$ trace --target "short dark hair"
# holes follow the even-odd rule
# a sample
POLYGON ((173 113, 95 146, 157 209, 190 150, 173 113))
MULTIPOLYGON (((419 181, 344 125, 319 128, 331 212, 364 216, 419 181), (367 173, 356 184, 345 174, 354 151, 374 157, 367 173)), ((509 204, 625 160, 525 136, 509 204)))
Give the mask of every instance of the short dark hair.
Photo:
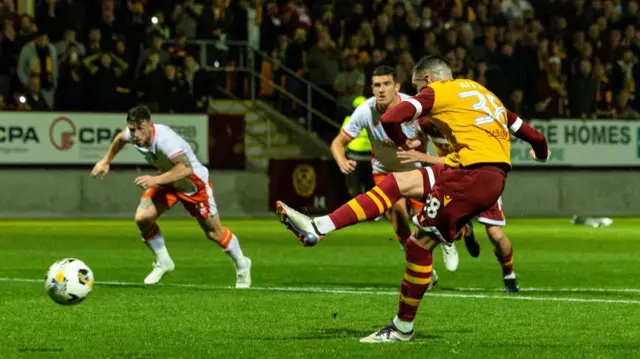
POLYGON ((382 76, 391 75, 393 79, 394 82, 397 82, 397 77, 398 77, 396 69, 390 66, 383 65, 378 67, 374 69, 371 76, 373 77, 376 76, 382 76))
POLYGON ((447 68, 451 68, 450 64, 444 57, 437 55, 429 55, 420 59, 413 69, 413 72, 424 72, 440 66, 446 66, 447 68))
POLYGON ((132 108, 128 111, 127 118, 127 122, 130 123, 139 124, 145 121, 151 121, 151 113, 148 107, 141 105, 132 108))

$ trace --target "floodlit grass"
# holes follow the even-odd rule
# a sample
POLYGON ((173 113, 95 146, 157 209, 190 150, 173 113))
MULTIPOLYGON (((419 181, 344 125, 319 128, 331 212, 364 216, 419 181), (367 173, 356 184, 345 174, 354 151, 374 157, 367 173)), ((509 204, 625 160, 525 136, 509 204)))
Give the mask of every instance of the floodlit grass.
POLYGON ((523 291, 515 295, 503 294, 501 272, 481 226, 475 226, 483 248, 479 259, 470 258, 460 243, 460 268, 454 273, 445 271, 438 248, 433 263, 440 277, 439 286, 426 296, 416 319, 417 341, 387 345, 361 345, 358 340, 385 325, 396 314, 398 290, 403 273, 404 257, 387 223, 363 223, 331 234, 315 248, 304 248, 275 220, 228 220, 224 223, 238 235, 246 255, 253 259, 253 290, 236 290, 234 266, 214 243, 207 241, 192 221, 165 220, 160 222, 177 270, 164 278, 161 285, 145 288, 141 282, 151 269, 152 254, 140 240, 133 221, 0 221, 0 332, 0 358, 40 357, 45 358, 237 358, 346 357, 377 358, 625 358, 640 357, 640 240, 637 235, 639 220, 618 218, 610 228, 594 229, 569 225, 569 220, 511 219, 506 230, 514 245, 514 267, 523 291), (67 257, 82 258, 93 270, 98 284, 85 302, 73 307, 58 306, 45 295, 43 284, 45 272, 54 261, 67 257))

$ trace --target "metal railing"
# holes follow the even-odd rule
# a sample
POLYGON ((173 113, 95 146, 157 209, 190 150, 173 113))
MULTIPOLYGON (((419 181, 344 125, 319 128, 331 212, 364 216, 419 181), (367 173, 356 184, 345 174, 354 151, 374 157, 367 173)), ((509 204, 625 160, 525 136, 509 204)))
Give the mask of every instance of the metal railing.
MULTIPOLYGON (((271 79, 263 76, 260 69, 256 69, 256 60, 269 61, 273 64, 277 62, 270 55, 252 47, 245 42, 237 42, 233 41, 219 42, 208 40, 190 40, 187 45, 198 47, 199 63, 205 68, 213 71, 248 75, 251 100, 254 104, 258 97, 258 90, 261 83, 270 86, 277 92, 280 99, 285 98, 303 109, 304 116, 302 125, 309 131, 315 131, 314 121, 319 120, 338 130, 342 121, 338 118, 333 119, 323 111, 328 110, 314 107, 314 99, 316 95, 322 97, 324 103, 330 103, 336 106, 340 106, 335 97, 315 84, 297 74, 292 70, 281 64, 277 68, 287 76, 301 84, 304 90, 297 94, 292 93, 278 83, 279 78, 271 79), (229 59, 233 59, 233 66, 229 66, 229 59)), ((354 109, 342 106, 341 109, 350 113, 354 109)))

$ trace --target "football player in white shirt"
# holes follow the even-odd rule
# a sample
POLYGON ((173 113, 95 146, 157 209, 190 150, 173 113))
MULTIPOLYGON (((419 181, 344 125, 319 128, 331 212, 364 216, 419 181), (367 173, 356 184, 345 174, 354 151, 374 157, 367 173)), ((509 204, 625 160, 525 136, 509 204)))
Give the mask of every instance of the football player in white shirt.
MULTIPOLYGON (((400 85, 397 81, 397 73, 395 69, 389 66, 379 66, 372 73, 372 90, 374 95, 365 102, 357 107, 341 131, 334 139, 331 146, 331 152, 342 173, 349 175, 356 169, 357 162, 346 158, 345 149, 349 142, 359 135, 362 130, 366 130, 372 146, 372 153, 371 158, 375 185, 379 185, 386 176, 393 172, 410 171, 422 166, 420 162, 408 163, 401 162, 397 156, 397 148, 386 134, 380 122, 381 115, 386 111, 401 102, 411 97, 399 92, 400 85)), ((407 210, 407 199, 411 205, 415 214, 420 212, 424 204, 412 198, 398 200, 388 211, 396 237, 402 246, 411 235, 410 216, 407 210)), ((456 270, 458 263, 458 255, 456 247, 452 246, 442 246, 445 265, 450 272, 456 270)), ((420 136, 419 130, 416 123, 406 123, 401 125, 404 133, 408 138, 416 138, 420 136)))
POLYGON ((122 150, 127 143, 131 143, 145 158, 147 162, 158 169, 158 175, 154 176, 145 175, 137 177, 134 183, 145 190, 134 217, 144 242, 156 256, 152 271, 144 280, 144 284, 154 284, 160 281, 163 275, 174 270, 175 266, 166 248, 164 238, 156 222, 159 216, 178 202, 195 218, 209 239, 217 243, 233 260, 236 270, 236 288, 249 288, 251 284, 251 260, 243 254, 237 237, 227 228, 222 226, 213 195, 208 169, 201 164, 188 143, 168 126, 152 123, 150 110, 143 106, 133 108, 128 112, 126 129, 116 136, 104 158, 95 165, 91 173, 92 177, 103 177, 109 172, 110 164, 118 152, 122 150))

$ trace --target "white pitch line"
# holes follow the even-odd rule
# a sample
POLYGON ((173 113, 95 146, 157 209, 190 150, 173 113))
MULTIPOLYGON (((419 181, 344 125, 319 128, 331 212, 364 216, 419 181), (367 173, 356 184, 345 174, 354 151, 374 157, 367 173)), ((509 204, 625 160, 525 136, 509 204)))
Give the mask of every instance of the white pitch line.
MULTIPOLYGON (((517 300, 526 301, 545 301, 568 302, 593 303, 628 304, 640 304, 640 300, 616 299, 586 298, 556 297, 538 297, 517 295, 501 296, 482 294, 435 293, 431 292, 428 296, 438 297, 461 298, 492 299, 517 300)), ((315 293, 332 294, 371 295, 387 295, 398 296, 398 291, 378 290, 373 289, 367 290, 346 288, 344 289, 335 289, 311 287, 255 287, 248 289, 256 291, 283 292, 315 293)), ((222 286, 195 284, 174 283, 156 284, 156 286, 161 287, 197 288, 202 289, 236 289, 232 286, 222 286)), ((97 281, 96 284, 110 286, 145 286, 141 283, 108 281, 97 281)), ((0 278, 0 282, 24 282, 29 283, 42 282, 42 279, 16 278, 0 278)), ((589 289, 569 288, 563 288, 575 291, 589 289)), ((556 291, 556 289, 546 288, 542 289, 552 291, 556 291)), ((477 288, 481 291, 487 289, 477 288)))
MULTIPOLYGON (((526 288, 521 288, 520 291, 523 292, 583 292, 606 293, 640 293, 640 288, 542 288, 528 287, 526 288)), ((470 291, 474 292, 483 291, 489 292, 496 291, 502 292, 504 290, 500 288, 442 288, 451 291, 470 291)))

